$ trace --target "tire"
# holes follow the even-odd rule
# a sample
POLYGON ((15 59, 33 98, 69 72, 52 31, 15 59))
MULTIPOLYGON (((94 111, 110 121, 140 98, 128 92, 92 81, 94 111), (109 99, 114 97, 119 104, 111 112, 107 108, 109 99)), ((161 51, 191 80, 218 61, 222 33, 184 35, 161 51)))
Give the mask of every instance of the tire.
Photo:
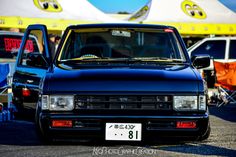
POLYGON ((12 100, 15 110, 14 113, 14 118, 18 120, 24 120, 34 122, 35 109, 31 108, 27 108, 25 105, 23 100, 19 98, 15 97, 12 100))
POLYGON ((199 137, 198 141, 203 141, 209 138, 211 132, 211 128, 209 123, 207 130, 205 134, 199 137))
POLYGON ((16 111, 14 113, 15 119, 22 119, 23 116, 24 118, 24 111, 23 113, 24 108, 23 105, 23 101, 21 99, 17 98, 14 98, 13 96, 12 102, 14 105, 16 109, 16 111))
POLYGON ((43 130, 40 125, 40 115, 39 117, 41 110, 39 106, 38 104, 36 109, 35 116, 35 125, 36 133, 39 138, 40 141, 45 144, 52 144, 53 142, 53 141, 52 137, 51 137, 44 132, 43 131, 43 130))

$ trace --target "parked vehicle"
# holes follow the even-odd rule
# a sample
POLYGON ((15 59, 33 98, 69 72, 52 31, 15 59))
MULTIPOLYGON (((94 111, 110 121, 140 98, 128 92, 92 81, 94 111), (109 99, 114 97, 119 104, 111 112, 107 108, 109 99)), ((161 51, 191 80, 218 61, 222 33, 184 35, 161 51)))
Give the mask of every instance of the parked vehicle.
POLYGON ((203 73, 206 80, 208 84, 208 87, 214 87, 215 79, 213 63, 213 58, 215 61, 226 62, 231 62, 236 61, 236 37, 213 37, 211 38, 206 38, 198 42, 189 48, 188 47, 188 52, 190 56, 206 54, 210 55, 212 59, 211 62, 210 66, 206 68, 204 68, 203 73))
MULTIPOLYGON (((15 64, 16 58, 21 42, 21 40, 24 34, 23 33, 6 31, 0 31, 0 75, 1 73, 0 80, 7 82, 10 86, 12 76, 14 71, 15 64), (8 73, 5 72, 7 71, 8 73)), ((9 98, 9 91, 7 90, 7 86, 3 86, 4 84, 0 82, 0 102, 5 103, 3 104, 11 103, 7 101, 12 99, 9 98)), ((27 46, 26 50, 29 52, 38 51, 37 39, 33 36, 30 36, 30 38, 27 42, 27 46)))
MULTIPOLYGON (((53 62, 49 50, 47 30, 45 25, 30 25, 27 29, 19 51, 16 69, 13 79, 13 94, 18 99, 28 96, 36 103, 36 124, 40 137, 48 142, 54 139, 101 139, 109 141, 143 141, 147 139, 151 141, 165 137, 178 138, 182 140, 191 139, 205 140, 210 134, 210 128, 208 111, 206 99, 206 89, 202 78, 196 68, 203 68, 209 66, 210 56, 195 56, 190 60, 184 44, 178 32, 174 27, 153 25, 135 24, 89 24, 85 25, 70 26, 66 29, 58 48, 53 62), (25 54, 24 47, 30 34, 39 34, 39 44, 43 47, 37 52, 25 54)), ((20 101, 16 104, 19 108, 24 106, 24 102, 20 101)))
MULTIPOLYGON (((6 58, 8 59, 16 57, 21 43, 21 40, 24 34, 22 33, 16 32, 4 31, 0 31, 0 57, 1 59, 6 58)), ((26 47, 27 46, 26 50, 30 52, 37 51, 38 51, 37 39, 35 37, 31 36, 29 40, 28 39, 26 47)))

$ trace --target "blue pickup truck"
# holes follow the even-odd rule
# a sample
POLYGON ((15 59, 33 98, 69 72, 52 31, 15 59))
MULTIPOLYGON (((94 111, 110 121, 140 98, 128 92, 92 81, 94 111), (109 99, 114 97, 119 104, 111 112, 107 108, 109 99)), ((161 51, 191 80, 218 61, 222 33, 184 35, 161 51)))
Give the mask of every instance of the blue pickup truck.
POLYGON ((152 141, 164 138, 170 138, 184 140, 206 140, 210 134, 210 126, 206 95, 207 90, 203 80, 197 69, 208 67, 210 60, 209 56, 194 56, 190 59, 180 35, 174 27, 156 25, 134 24, 87 24, 81 25, 69 26, 65 31, 54 58, 50 49, 46 25, 30 25, 26 31, 17 57, 16 68, 13 78, 13 102, 20 111, 30 102, 34 104, 30 107, 35 108, 35 119, 38 133, 43 140, 50 141, 55 139, 88 140, 101 139, 107 141, 131 141, 138 142, 147 140, 152 141), (29 53, 27 43, 29 36, 37 36, 39 50, 29 53))

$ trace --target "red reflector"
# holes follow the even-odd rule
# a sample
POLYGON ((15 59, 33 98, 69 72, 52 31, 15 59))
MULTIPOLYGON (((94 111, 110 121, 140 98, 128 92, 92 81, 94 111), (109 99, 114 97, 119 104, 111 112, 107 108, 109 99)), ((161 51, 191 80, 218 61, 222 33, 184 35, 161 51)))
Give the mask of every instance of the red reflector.
POLYGON ((0 104, 0 112, 2 112, 3 108, 2 104, 0 104))
POLYGON ((27 97, 31 95, 31 91, 29 89, 25 88, 23 88, 22 91, 22 95, 25 97, 27 97))
POLYGON ((72 127, 72 121, 70 120, 53 120, 52 123, 52 127, 72 127))
POLYGON ((171 29, 164 29, 164 32, 173 32, 173 30, 171 29))
POLYGON ((176 128, 196 128, 196 122, 190 121, 178 121, 176 125, 176 128))

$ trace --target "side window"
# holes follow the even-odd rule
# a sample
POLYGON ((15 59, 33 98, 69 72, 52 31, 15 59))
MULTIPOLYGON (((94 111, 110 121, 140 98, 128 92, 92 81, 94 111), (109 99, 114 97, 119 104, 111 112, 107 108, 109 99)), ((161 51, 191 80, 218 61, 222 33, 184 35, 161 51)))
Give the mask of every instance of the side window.
POLYGON ((23 52, 21 57, 20 64, 26 66, 30 66, 27 62, 32 55, 33 54, 43 54, 45 47, 44 49, 43 34, 41 30, 31 30, 29 34, 23 48, 23 52))
POLYGON ((236 40, 232 40, 230 41, 229 54, 229 59, 236 59, 236 40))
POLYGON ((219 40, 213 41, 213 40, 211 41, 207 41, 205 42, 193 51, 192 52, 191 56, 196 55, 207 54, 214 58, 215 59, 224 59, 225 57, 225 53, 226 41, 224 40, 219 40))

